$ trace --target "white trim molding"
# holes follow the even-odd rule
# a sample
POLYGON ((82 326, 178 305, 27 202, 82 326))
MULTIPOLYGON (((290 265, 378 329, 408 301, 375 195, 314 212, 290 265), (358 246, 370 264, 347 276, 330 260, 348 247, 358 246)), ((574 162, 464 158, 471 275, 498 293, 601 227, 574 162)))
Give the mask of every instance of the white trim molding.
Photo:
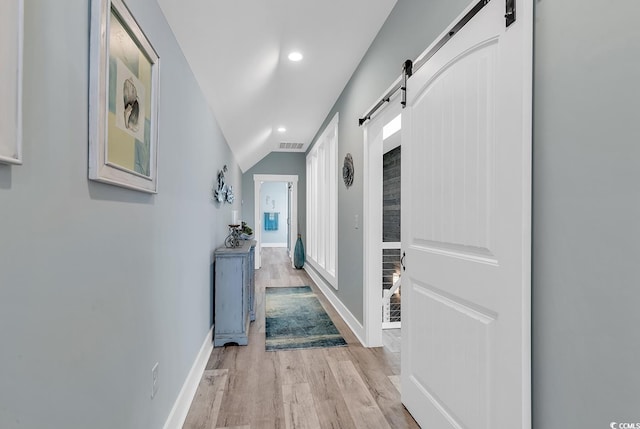
POLYGON ((335 294, 332 286, 327 282, 316 272, 314 268, 309 266, 309 264, 305 264, 304 269, 338 313, 349 327, 360 342, 360 343, 364 345, 364 327, 335 294))
POLYGON ((2 15, 0 19, 0 61, 3 65, 3 74, 0 83, 0 92, 3 96, 0 100, 0 164, 12 164, 19 165, 23 164, 22 153, 22 139, 23 129, 22 125, 23 61, 24 31, 24 0, 3 0, 2 7, 2 15))
POLYGON ((325 278, 334 289, 338 289, 337 275, 338 269, 338 229, 337 225, 338 203, 338 160, 339 114, 336 113, 308 153, 306 159, 307 213, 306 260, 325 278))
POLYGON ((209 358, 213 349, 213 326, 207 334, 203 344, 185 381, 166 421, 163 427, 165 429, 173 429, 182 428, 185 421, 192 402, 205 369, 209 358))

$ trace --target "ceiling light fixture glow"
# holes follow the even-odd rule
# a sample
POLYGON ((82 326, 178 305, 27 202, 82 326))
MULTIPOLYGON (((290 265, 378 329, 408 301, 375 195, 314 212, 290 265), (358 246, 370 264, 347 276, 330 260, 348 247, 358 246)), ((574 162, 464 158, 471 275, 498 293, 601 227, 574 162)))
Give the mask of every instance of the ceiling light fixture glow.
POLYGON ((294 51, 290 53, 289 52, 288 58, 290 61, 297 62, 302 60, 303 59, 303 55, 300 52, 294 51))
POLYGON ((284 127, 280 127, 276 130, 281 133, 282 133, 286 132, 286 128, 284 127))

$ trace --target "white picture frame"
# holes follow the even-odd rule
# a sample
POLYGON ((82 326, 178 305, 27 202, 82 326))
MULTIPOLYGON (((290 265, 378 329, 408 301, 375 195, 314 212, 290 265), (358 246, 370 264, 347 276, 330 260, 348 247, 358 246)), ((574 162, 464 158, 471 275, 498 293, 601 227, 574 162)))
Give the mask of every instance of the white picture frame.
POLYGON ((90 74, 89 131, 89 179, 148 193, 157 193, 158 119, 159 73, 160 58, 126 4, 121 0, 91 0, 90 74))
POLYGON ((3 0, 0 6, 0 164, 11 164, 18 165, 22 164, 22 81, 24 6, 23 0, 3 0))

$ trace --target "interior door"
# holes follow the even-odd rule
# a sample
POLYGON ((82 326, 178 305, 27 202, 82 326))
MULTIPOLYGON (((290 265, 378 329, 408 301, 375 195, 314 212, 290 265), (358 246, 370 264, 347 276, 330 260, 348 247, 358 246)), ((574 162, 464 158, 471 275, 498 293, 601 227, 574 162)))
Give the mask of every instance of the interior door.
POLYGON ((402 239, 404 252, 402 346, 402 401, 421 426, 430 429, 456 428, 475 429, 530 428, 530 305, 531 173, 531 2, 518 2, 518 19, 507 28, 505 22, 505 0, 491 0, 407 81, 407 107, 403 113, 402 142, 402 239))

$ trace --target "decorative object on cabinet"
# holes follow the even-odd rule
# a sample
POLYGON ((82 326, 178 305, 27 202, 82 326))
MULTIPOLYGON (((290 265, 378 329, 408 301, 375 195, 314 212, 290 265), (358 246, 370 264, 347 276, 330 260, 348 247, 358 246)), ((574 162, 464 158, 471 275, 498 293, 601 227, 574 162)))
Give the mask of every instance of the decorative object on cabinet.
POLYGON ((344 160, 342 172, 344 182, 347 188, 352 186, 354 178, 354 167, 352 155, 349 153, 347 153, 344 160))
POLYGON ((0 16, 0 65, 2 65, 2 72, 0 80, 0 120, 0 163, 22 165, 22 69, 23 47, 23 0, 3 0, 0 16))
POLYGON ((240 225, 235 224, 231 224, 229 227, 229 233, 225 240, 225 247, 230 248, 235 248, 240 246, 240 241, 241 229, 240 225))
POLYGON ((302 242, 300 233, 298 234, 294 250, 294 267, 297 269, 301 269, 304 267, 305 259, 305 253, 304 246, 302 242))
POLYGON ((266 336, 265 347, 267 351, 346 346, 347 344, 334 324, 309 286, 300 286, 296 287, 267 287, 265 292, 266 298, 265 308, 266 316, 265 326, 266 336))
POLYGON ((241 245, 236 248, 221 247, 215 250, 214 255, 214 346, 223 346, 230 343, 235 343, 239 345, 247 345, 250 322, 255 320, 254 301, 255 286, 254 271, 254 254, 256 242, 252 241, 240 241, 241 245))
POLYGON ((91 0, 91 9, 89 136, 89 179, 149 193, 157 193, 158 114, 159 60, 158 55, 123 0, 91 0))
POLYGON ((242 221, 241 224, 241 233, 240 238, 244 240, 249 240, 253 239, 254 235, 253 229, 246 224, 246 222, 242 221))

